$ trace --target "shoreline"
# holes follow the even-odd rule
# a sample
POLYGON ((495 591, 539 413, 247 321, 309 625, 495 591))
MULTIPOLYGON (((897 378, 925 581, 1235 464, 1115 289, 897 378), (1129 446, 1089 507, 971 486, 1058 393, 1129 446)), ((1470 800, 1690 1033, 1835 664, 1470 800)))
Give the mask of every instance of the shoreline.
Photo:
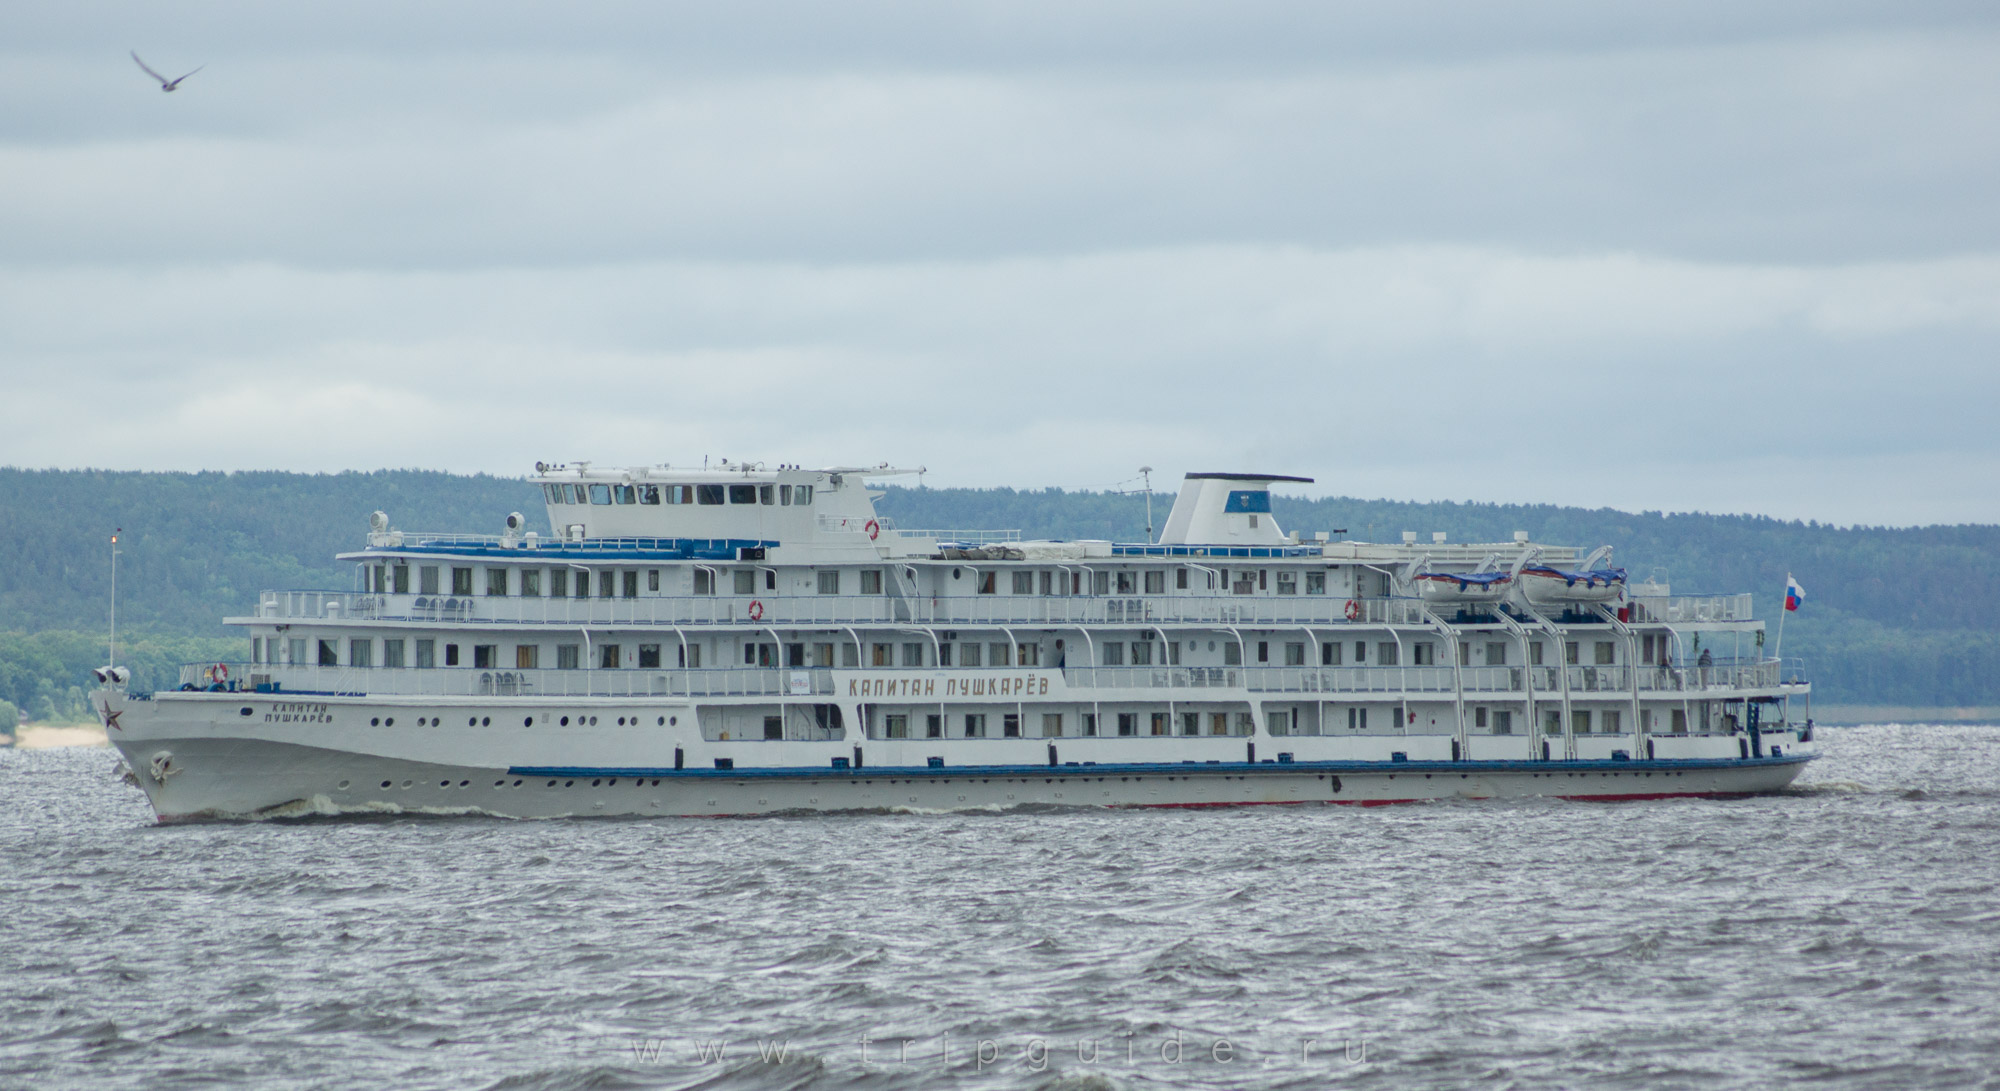
POLYGON ((30 723, 21 725, 15 732, 15 749, 31 750, 70 747, 105 747, 109 745, 106 730, 100 726, 88 724, 76 725, 51 725, 30 723))
POLYGON ((1940 724, 2000 724, 2000 706, 1927 707, 1880 705, 1826 705, 1812 709, 1815 722, 1831 726, 1850 726, 1866 724, 1911 723, 1940 724))

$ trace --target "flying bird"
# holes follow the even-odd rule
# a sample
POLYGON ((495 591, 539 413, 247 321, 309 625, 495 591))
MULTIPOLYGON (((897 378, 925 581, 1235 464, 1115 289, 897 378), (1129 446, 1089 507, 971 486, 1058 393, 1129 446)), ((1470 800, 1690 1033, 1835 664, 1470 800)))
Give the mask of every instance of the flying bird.
POLYGON ((177 89, 180 83, 205 67, 205 64, 177 78, 170 80, 151 68, 133 51, 131 55, 140 68, 160 83, 162 92, 171 92, 177 89))

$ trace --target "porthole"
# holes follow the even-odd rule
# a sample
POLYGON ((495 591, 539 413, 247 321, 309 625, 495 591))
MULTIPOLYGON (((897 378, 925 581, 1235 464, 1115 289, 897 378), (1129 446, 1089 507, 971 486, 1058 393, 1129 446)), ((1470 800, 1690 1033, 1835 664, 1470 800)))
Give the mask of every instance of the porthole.
POLYGON ((401 787, 406 790, 412 788, 414 782, 411 780, 406 780, 402 782, 401 787))
POLYGON ((617 778, 611 778, 608 782, 607 786, 611 786, 615 787, 617 783, 617 778))
POLYGON ((556 787, 557 782, 554 780, 549 780, 547 783, 547 787, 552 788, 556 787))
POLYGON ((253 709, 247 705, 239 709, 239 716, 248 717, 253 714, 253 709))
POLYGON ((384 726, 393 726, 395 722, 394 717, 389 717, 384 719, 384 726))
POLYGON ((616 720, 616 726, 621 726, 621 727, 625 725, 625 717, 621 716, 616 720))
POLYGON ((596 726, 599 719, 595 716, 591 716, 589 719, 590 726, 596 726))
POLYGON ((459 786, 462 788, 469 787, 469 779, 465 779, 460 781, 459 786))
POLYGON ((593 787, 597 787, 601 786, 601 779, 595 779, 591 782, 593 787))
POLYGON ((669 717, 669 726, 673 726, 677 725, 677 717, 669 717))
POLYGON ((575 782, 573 780, 569 780, 564 782, 564 788, 573 787, 575 782))
POLYGON ((513 783, 513 787, 519 787, 523 785, 523 781, 517 778, 513 783))
POLYGON ((380 726, 381 722, 379 717, 375 717, 370 720, 371 726, 380 726))
POLYGON ((491 721, 489 717, 481 717, 481 726, 490 726, 491 721))
POLYGON ((451 783, 447 780, 440 781, 440 788, 449 788, 451 783))
POLYGON ((470 717, 468 720, 468 726, 470 727, 477 726, 477 717, 470 717))
POLYGON ((503 780, 496 780, 494 787, 498 788, 503 787, 506 781, 503 780))
POLYGON ((350 781, 344 780, 338 783, 338 788, 341 790, 347 790, 350 786, 350 781))
POLYGON ((533 716, 528 716, 523 718, 524 727, 531 727, 533 723, 533 716))
POLYGON ((559 722, 561 726, 568 726, 570 722, 570 718, 566 716, 561 717, 559 722))
POLYGON ((387 789, 391 787, 391 781, 385 780, 381 782, 380 788, 387 789))
POLYGON ((657 726, 663 726, 667 723, 665 717, 659 717, 657 726))

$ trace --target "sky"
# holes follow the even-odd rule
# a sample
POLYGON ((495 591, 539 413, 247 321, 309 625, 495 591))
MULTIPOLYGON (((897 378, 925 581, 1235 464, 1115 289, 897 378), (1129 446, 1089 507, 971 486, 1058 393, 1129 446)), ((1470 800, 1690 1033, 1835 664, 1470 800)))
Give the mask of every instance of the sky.
POLYGON ((1231 470, 1313 476, 1305 494, 1755 513, 1844 524, 2000 523, 2000 8, 1978 3, 1542 3, 845 2, 269 3, 36 5, 10 14, 0 76, 0 465, 161 470, 430 468, 521 475, 537 460, 686 465, 708 457, 824 465, 925 466, 931 486, 1107 487, 1148 466, 1169 493, 1181 472, 1231 470), (206 65, 169 95, 132 64, 130 49, 170 76, 206 65))

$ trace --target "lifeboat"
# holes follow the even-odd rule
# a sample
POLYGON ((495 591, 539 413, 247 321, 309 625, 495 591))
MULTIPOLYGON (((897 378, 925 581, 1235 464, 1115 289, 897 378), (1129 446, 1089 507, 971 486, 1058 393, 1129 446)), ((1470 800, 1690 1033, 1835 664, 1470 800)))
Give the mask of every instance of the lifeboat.
POLYGON ((1497 602, 1505 597, 1513 584, 1512 574, 1502 571, 1466 572, 1419 571, 1410 580, 1419 596, 1425 601, 1456 603, 1479 602, 1497 602))
POLYGON ((1611 602, 1620 600, 1624 594, 1627 581, 1626 569, 1620 568, 1587 568, 1576 572, 1545 565, 1529 565, 1522 568, 1519 574, 1520 583, 1530 602, 1611 602))

